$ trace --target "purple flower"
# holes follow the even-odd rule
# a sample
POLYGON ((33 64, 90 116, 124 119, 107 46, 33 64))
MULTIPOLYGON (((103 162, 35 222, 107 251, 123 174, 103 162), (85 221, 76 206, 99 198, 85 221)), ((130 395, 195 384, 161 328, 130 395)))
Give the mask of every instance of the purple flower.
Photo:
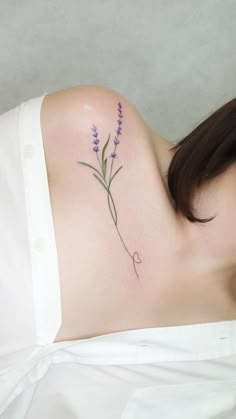
POLYGON ((96 152, 100 151, 99 150, 98 146, 99 142, 97 130, 96 126, 93 125, 92 131, 93 131, 92 137, 93 135, 94 139, 93 142, 95 145, 95 147, 93 147, 93 150, 96 152))
POLYGON ((120 102, 118 104, 118 111, 119 119, 117 120, 118 126, 117 130, 116 131, 117 136, 115 136, 114 140, 115 148, 113 152, 111 153, 110 157, 113 158, 117 157, 117 154, 115 153, 116 147, 120 142, 118 138, 122 133, 122 122, 121 118, 123 118, 122 111, 122 106, 120 102))

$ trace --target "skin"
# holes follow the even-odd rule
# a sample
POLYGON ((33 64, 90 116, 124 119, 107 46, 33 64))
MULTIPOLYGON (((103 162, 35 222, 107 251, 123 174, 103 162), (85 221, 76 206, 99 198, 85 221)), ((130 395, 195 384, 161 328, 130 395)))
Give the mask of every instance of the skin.
MULTIPOLYGON (((217 179, 213 180, 210 184, 205 186, 197 193, 193 202, 196 213, 201 217, 218 214, 215 220, 207 224, 191 223, 183 216, 175 214, 172 199, 168 191, 166 172, 168 168, 174 152, 170 150, 173 144, 152 130, 132 103, 112 89, 94 85, 82 85, 53 92, 45 97, 41 114, 44 119, 43 131, 45 136, 49 137, 49 152, 55 140, 55 131, 57 139, 58 146, 61 151, 60 161, 55 162, 52 151, 50 165, 53 169, 48 174, 51 181, 63 183, 62 177, 65 177, 64 166, 68 172, 68 167, 65 163, 64 149, 70 147, 75 149, 75 144, 78 140, 78 125, 80 130, 79 134, 89 136, 91 131, 91 120, 99 111, 102 115, 106 114, 106 118, 97 119, 101 136, 109 131, 109 125, 114 118, 114 104, 116 106, 118 101, 122 101, 126 120, 130 119, 136 125, 136 129, 131 128, 127 123, 125 127, 127 137, 134 138, 135 132, 146 141, 154 158, 163 183, 166 202, 169 208, 175 232, 178 236, 178 246, 182 248, 182 252, 191 255, 194 271, 196 266, 204 253, 205 267, 205 275, 210 275, 220 277, 223 284, 236 270, 235 256, 236 252, 236 229, 234 221, 235 190, 236 165, 233 166, 217 179), (65 131, 69 142, 65 144, 65 131), (227 240, 220 239, 227 236, 227 240), (81 102, 83 111, 81 113, 81 102)), ((90 150, 83 160, 85 162, 90 160, 90 150)))
POLYGON ((185 324, 236 318, 236 310, 234 285, 236 237, 233 209, 235 205, 233 195, 235 167, 201 190, 194 200, 195 213, 201 217, 219 214, 215 220, 207 224, 191 223, 180 214, 176 214, 168 189, 166 175, 173 153, 170 149, 173 145, 151 129, 130 101, 112 89, 91 85, 85 85, 53 92, 45 97, 41 111, 41 123, 55 226, 58 237, 58 247, 63 295, 63 326, 55 341, 70 339, 135 328, 179 324, 185 324), (122 132, 114 171, 122 167, 112 184, 110 201, 104 188, 94 176, 92 169, 78 162, 93 164, 97 169, 101 170, 92 147, 91 136, 92 123, 96 125, 101 143, 99 157, 110 132, 114 140, 114 131, 117 127, 117 105, 120 101, 122 105, 123 119, 122 132), (92 244, 95 255, 91 265, 85 249, 92 244), (94 287, 94 276, 93 265, 98 267, 100 273, 96 291, 94 287), (103 313, 107 322, 107 329, 100 330, 103 320, 99 321, 98 313, 103 313), (86 298, 90 301, 93 312, 88 313, 83 305, 86 298), (134 265, 133 257, 136 251, 141 262, 134 265), (115 207, 118 218, 117 229, 115 225, 115 207), (116 310, 109 307, 110 301, 117 306, 116 310), (79 236, 67 228, 69 224, 79 236), (99 213, 97 218, 92 202, 99 213), (67 281, 74 286, 69 290, 67 281), (84 259, 84 264, 80 264, 80 258, 84 259), (97 290, 102 299, 97 298, 97 290))
MULTIPOLYGON (((202 187, 195 195, 193 201, 193 206, 196 215, 202 218, 214 215, 217 215, 215 219, 210 222, 205 224, 197 223, 191 223, 180 215, 176 217, 176 223, 184 233, 181 240, 188 245, 183 247, 183 252, 190 257, 192 266, 191 269, 191 274, 193 278, 200 265, 202 269, 201 275, 207 279, 211 278, 215 283, 217 280, 220 285, 228 294, 234 305, 236 301, 236 232, 235 213, 234 209, 236 204, 235 193, 236 164, 234 164, 221 175, 202 187)), ((165 174, 170 163, 173 155, 170 149, 173 145, 165 139, 160 137, 157 133, 151 130, 150 133, 150 140, 154 146, 154 152, 158 159, 159 165, 170 206, 173 206, 172 200, 169 195, 165 174)))

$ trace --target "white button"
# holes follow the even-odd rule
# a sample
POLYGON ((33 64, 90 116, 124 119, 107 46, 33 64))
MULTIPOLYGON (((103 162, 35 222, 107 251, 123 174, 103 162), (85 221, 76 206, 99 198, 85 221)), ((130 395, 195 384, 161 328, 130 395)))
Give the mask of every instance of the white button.
POLYGON ((40 252, 44 250, 46 245, 46 240, 44 238, 40 237, 41 238, 36 238, 38 239, 34 240, 34 248, 38 251, 40 252))
POLYGON ((150 347, 153 345, 146 343, 140 343, 139 346, 146 347, 150 347))
POLYGON ((24 158, 32 158, 34 153, 34 146, 30 144, 28 144, 24 146, 24 158))

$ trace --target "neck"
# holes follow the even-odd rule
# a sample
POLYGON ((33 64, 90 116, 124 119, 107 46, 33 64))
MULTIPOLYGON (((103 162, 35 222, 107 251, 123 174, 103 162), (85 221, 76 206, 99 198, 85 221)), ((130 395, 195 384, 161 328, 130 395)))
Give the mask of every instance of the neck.
POLYGON ((197 281, 200 277, 207 281, 217 282, 225 287, 232 282, 232 277, 235 277, 236 271, 235 255, 236 251, 236 231, 234 232, 233 214, 230 209, 235 208, 236 204, 232 188, 234 188, 236 175, 234 167, 234 177, 230 176, 231 172, 229 172, 211 184, 206 186, 196 193, 193 203, 197 216, 201 218, 217 215, 215 219, 208 223, 192 223, 184 216, 175 212, 172 198, 169 192, 167 180, 167 174, 169 165, 174 154, 172 143, 150 130, 150 142, 159 170, 162 179, 169 205, 173 210, 173 217, 176 228, 179 252, 178 256, 183 260, 186 270, 188 269, 190 275, 197 281), (222 240, 222 237, 227 237, 227 240, 222 240), (233 199, 234 203, 230 204, 233 199), (225 199, 221 199, 224 195, 225 199))

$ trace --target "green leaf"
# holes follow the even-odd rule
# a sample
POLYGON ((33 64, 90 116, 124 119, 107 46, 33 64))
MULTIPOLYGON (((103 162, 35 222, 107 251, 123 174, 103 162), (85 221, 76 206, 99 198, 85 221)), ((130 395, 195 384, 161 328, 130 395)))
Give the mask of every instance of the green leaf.
POLYGON ((101 176, 103 180, 103 177, 99 171, 91 165, 83 162, 78 161, 80 162, 76 162, 82 164, 91 168, 96 171, 99 175, 100 176, 101 176))
POLYGON ((94 177, 97 178, 97 179, 105 189, 108 193, 108 191, 107 187, 100 179, 100 177, 99 179, 97 175, 93 173, 94 177))
POLYGON ((110 133, 107 141, 103 148, 102 153, 102 168, 104 164, 104 156, 106 148, 108 145, 110 137, 110 133))
POLYGON ((105 164, 105 175, 106 177, 107 164, 107 159, 106 157, 105 164))
POLYGON ((107 158, 103 163, 102 170, 104 178, 106 177, 106 173, 107 163, 107 158))
POLYGON ((123 166, 119 166, 121 167, 117 169, 117 170, 113 175, 109 182, 109 188, 110 186, 112 181, 115 176, 118 172, 123 166))

